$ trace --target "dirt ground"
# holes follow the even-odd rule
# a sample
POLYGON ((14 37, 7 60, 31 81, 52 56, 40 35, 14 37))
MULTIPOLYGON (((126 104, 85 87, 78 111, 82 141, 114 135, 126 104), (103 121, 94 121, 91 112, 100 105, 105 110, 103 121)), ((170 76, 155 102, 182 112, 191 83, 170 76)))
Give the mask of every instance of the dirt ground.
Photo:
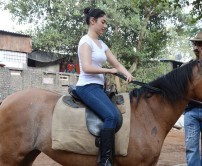
MULTIPOLYGON (((183 129, 179 130, 173 128, 169 133, 166 138, 164 142, 164 143, 159 160, 157 166, 186 166, 185 154, 184 137, 184 133, 183 129)), ((45 155, 44 154, 40 154, 35 161, 33 165, 34 166, 61 166, 45 155)))

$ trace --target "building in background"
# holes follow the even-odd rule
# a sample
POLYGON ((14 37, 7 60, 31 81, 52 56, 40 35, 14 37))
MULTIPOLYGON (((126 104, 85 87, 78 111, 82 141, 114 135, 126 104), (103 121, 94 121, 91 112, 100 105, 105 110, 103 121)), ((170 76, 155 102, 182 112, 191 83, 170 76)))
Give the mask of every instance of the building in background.
POLYGON ((32 41, 30 36, 28 35, 19 34, 0 30, 0 91, 0 101, 4 100, 7 96, 17 91, 20 91, 24 89, 36 87, 34 88, 40 88, 45 89, 56 92, 56 93, 65 94, 67 93, 67 85, 75 85, 78 79, 78 74, 74 73, 71 73, 66 70, 61 72, 61 64, 63 67, 65 62, 65 69, 67 69, 67 66, 70 59, 72 59, 73 63, 77 62, 76 57, 72 57, 67 55, 61 55, 53 53, 42 51, 36 50, 32 51, 32 41))
POLYGON ((37 50, 32 50, 32 40, 30 36, 28 35, 20 34, 6 31, 0 30, 0 64, 2 68, 4 66, 10 68, 25 69, 29 67, 33 67, 34 68, 39 69, 50 72, 59 72, 72 73, 79 74, 78 62, 77 57, 72 57, 66 54, 59 54, 37 50), (67 68, 70 63, 73 67, 74 66, 71 71, 67 68))
POLYGON ((28 67, 31 67, 39 69, 46 71, 53 72, 60 72, 60 65, 63 58, 69 56, 67 55, 61 55, 53 53, 37 50, 35 50, 28 54, 28 67))
POLYGON ((28 53, 31 53, 32 51, 32 41, 30 36, 16 33, 9 32, 0 30, 0 63, 6 64, 5 65, 6 67, 10 67, 19 68, 24 69, 22 68, 27 68, 27 59, 28 53))

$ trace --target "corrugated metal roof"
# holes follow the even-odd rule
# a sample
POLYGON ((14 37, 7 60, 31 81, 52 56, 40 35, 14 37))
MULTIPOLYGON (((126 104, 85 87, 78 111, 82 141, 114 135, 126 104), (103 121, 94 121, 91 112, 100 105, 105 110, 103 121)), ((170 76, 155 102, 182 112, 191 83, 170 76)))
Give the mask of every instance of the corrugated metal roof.
POLYGON ((0 29, 0 34, 6 34, 14 36, 18 36, 27 37, 32 37, 29 35, 23 34, 12 32, 1 30, 0 29))
POLYGON ((51 53, 43 51, 37 50, 38 51, 33 51, 33 52, 28 54, 28 59, 29 59, 41 62, 47 62, 45 63, 49 62, 53 62, 56 61, 65 57, 67 57, 67 55, 60 55, 53 53, 51 53))
POLYGON ((161 59, 160 62, 162 62, 171 63, 173 67, 173 69, 180 67, 180 66, 184 63, 179 61, 167 59, 161 59))

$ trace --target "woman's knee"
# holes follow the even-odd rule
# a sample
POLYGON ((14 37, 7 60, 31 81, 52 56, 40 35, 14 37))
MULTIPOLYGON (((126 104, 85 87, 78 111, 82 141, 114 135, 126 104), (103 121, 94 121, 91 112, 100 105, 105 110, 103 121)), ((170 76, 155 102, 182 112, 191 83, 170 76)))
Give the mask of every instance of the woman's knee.
POLYGON ((114 113, 116 114, 110 114, 106 117, 105 118, 105 122, 107 125, 108 126, 110 127, 108 128, 116 128, 117 124, 118 124, 119 118, 118 114, 114 113))
POLYGON ((117 122, 118 120, 119 119, 117 114, 111 114, 106 118, 112 121, 117 122))

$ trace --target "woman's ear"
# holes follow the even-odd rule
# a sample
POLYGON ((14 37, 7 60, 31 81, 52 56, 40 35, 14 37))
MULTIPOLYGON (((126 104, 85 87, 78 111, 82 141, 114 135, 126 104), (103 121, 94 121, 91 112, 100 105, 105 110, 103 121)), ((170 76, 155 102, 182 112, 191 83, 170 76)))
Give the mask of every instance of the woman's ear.
POLYGON ((90 18, 90 22, 93 26, 96 22, 96 19, 93 17, 90 18))

